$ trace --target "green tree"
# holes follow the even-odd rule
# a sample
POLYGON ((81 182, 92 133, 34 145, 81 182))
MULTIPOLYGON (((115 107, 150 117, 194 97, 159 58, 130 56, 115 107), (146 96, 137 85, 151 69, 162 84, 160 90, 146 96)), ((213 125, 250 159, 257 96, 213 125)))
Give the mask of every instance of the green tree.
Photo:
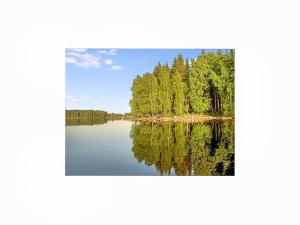
POLYGON ((179 73, 177 72, 175 72, 175 74, 172 78, 172 84, 174 96, 174 113, 177 115, 182 115, 184 112, 184 104, 185 100, 184 91, 184 84, 181 80, 181 77, 179 73))
POLYGON ((165 115, 171 115, 172 101, 172 91, 171 87, 170 70, 167 66, 162 66, 161 70, 160 70, 158 78, 159 82, 160 90, 160 98, 162 102, 162 113, 165 115))
POLYGON ((150 95, 150 81, 149 76, 143 77, 145 76, 142 77, 138 75, 134 81, 131 89, 132 91, 132 100, 130 101, 130 105, 132 110, 132 114, 138 116, 148 116, 151 114, 150 95))
MULTIPOLYGON (((159 62, 154 68, 153 73, 153 74, 157 81, 158 88, 157 97, 156 95, 157 101, 157 113, 160 114, 162 113, 163 109, 163 102, 162 93, 160 87, 159 79, 160 73, 162 66, 159 62)), ((155 83, 154 86, 156 85, 155 83)))
POLYGON ((176 57, 178 58, 174 58, 171 70, 171 77, 175 76, 176 72, 179 73, 180 76, 182 81, 185 82, 187 81, 187 77, 186 68, 182 54, 180 54, 176 57))
POLYGON ((152 115, 156 115, 160 112, 161 108, 161 100, 159 90, 158 78, 155 76, 151 75, 150 78, 150 97, 151 113, 152 115))
POLYGON ((188 81, 190 74, 190 66, 188 58, 186 58, 185 68, 186 78, 185 82, 184 83, 184 104, 185 110, 184 110, 186 114, 190 112, 190 102, 189 95, 190 89, 188 81))
POLYGON ((160 72, 161 67, 162 67, 160 62, 154 67, 153 74, 154 76, 158 77, 158 76, 160 72))
POLYGON ((206 62, 204 57, 199 57, 196 61, 192 60, 192 66, 191 73, 189 77, 189 83, 190 91, 189 96, 192 109, 193 113, 202 113, 207 112, 210 108, 209 87, 208 79, 209 73, 209 67, 206 62))

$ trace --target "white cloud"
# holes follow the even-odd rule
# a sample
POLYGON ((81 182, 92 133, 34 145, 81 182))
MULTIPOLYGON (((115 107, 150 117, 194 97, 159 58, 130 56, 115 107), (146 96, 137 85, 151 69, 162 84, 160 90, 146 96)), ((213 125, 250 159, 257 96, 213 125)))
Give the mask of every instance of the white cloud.
POLYGON ((111 66, 110 70, 114 70, 119 71, 124 69, 124 68, 118 65, 115 65, 111 66))
POLYGON ((77 48, 79 49, 67 49, 66 54, 66 63, 75 65, 77 67, 85 69, 96 68, 94 69, 100 68, 102 63, 111 66, 108 70, 123 70, 123 67, 117 65, 113 65, 113 60, 109 58, 105 59, 102 59, 105 57, 100 55, 105 55, 110 56, 117 55, 117 49, 110 49, 104 50, 106 49, 95 51, 89 51, 86 49, 81 49, 77 48))
POLYGON ((92 96, 90 95, 82 95, 81 98, 87 99, 88 98, 92 98, 92 96))
POLYGON ((78 52, 82 53, 86 51, 88 49, 84 48, 75 48, 71 49, 67 49, 74 52, 78 52))
POLYGON ((73 52, 75 51, 73 49, 66 51, 66 63, 73 64, 78 67, 81 68, 87 69, 92 68, 100 68, 101 66, 100 61, 100 57, 98 56, 92 55, 94 54, 84 53, 83 51, 79 52, 77 48, 77 52, 73 52))
POLYGON ((111 49, 108 54, 111 55, 117 55, 117 49, 111 49))
POLYGON ((99 50, 99 53, 102 54, 107 54, 109 52, 106 50, 99 50))
POLYGON ((107 59, 103 62, 107 65, 111 65, 113 62, 111 59, 107 59))
POLYGON ((75 96, 68 94, 66 94, 66 99, 70 99, 75 97, 75 96))
POLYGON ((93 55, 89 54, 82 54, 80 58, 80 62, 76 63, 76 64, 78 67, 87 69, 90 68, 100 68, 101 66, 99 60, 99 58, 93 55))
POLYGON ((67 57, 66 58, 66 63, 73 64, 77 63, 77 60, 75 58, 67 57))
POLYGON ((68 51, 66 53, 67 56, 80 57, 81 55, 82 54, 74 52, 68 51))
POLYGON ((101 54, 112 55, 117 55, 117 49, 111 49, 109 50, 101 50, 97 51, 101 54))

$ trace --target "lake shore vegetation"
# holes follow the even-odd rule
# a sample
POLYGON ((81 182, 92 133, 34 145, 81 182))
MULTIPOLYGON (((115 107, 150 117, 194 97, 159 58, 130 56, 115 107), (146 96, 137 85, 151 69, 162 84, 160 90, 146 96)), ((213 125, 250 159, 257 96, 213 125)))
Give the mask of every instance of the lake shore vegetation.
POLYGON ((224 54, 220 49, 216 53, 205 53, 204 49, 197 59, 184 59, 181 53, 175 58, 172 65, 158 63, 154 68, 152 73, 147 72, 141 76, 139 75, 134 79, 131 87, 132 97, 130 101, 131 113, 132 118, 152 118, 169 117, 174 119, 174 116, 180 116, 192 114, 197 115, 193 118, 226 117, 233 117, 234 113, 234 76, 235 72, 234 67, 234 48, 224 54), (207 114, 211 116, 202 116, 207 114))

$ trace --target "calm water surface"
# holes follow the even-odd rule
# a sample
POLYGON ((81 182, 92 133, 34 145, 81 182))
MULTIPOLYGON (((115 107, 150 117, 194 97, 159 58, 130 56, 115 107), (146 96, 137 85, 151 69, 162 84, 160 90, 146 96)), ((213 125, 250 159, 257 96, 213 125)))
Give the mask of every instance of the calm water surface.
POLYGON ((119 121, 70 121, 66 123, 66 175, 234 175, 234 121, 201 123, 143 123, 118 120, 119 121))

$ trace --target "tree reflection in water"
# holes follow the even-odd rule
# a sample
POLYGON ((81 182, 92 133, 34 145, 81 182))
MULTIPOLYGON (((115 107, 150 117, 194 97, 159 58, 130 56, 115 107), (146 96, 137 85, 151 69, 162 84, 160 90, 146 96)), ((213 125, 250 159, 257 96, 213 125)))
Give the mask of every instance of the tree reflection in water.
POLYGON ((176 175, 201 175, 205 176, 214 175, 234 175, 234 125, 233 121, 216 121, 207 123, 149 123, 145 122, 133 124, 130 135, 133 140, 133 145, 132 150, 135 158, 140 162, 144 161, 145 164, 149 166, 154 165, 161 175, 170 175, 173 167, 176 175))

